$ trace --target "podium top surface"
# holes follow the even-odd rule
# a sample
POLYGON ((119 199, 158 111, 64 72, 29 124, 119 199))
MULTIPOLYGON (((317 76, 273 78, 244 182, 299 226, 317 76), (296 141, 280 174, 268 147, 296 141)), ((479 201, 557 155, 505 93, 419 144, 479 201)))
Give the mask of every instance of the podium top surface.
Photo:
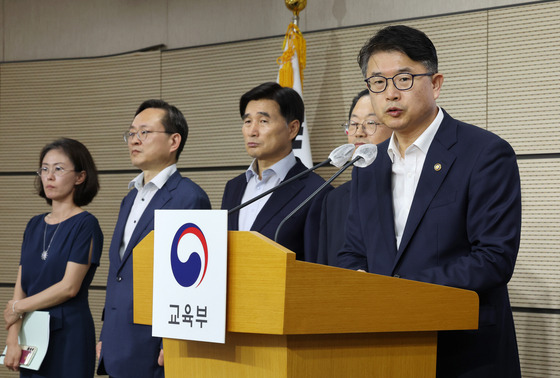
MULTIPOLYGON (((228 235, 227 330, 232 332, 272 334, 318 334, 341 333, 404 332, 473 329, 478 328, 478 295, 471 291, 304 262, 296 260, 294 253, 256 232, 229 231, 228 235)), ((136 323, 151 325, 153 284, 153 232, 134 249, 134 318, 136 323)))

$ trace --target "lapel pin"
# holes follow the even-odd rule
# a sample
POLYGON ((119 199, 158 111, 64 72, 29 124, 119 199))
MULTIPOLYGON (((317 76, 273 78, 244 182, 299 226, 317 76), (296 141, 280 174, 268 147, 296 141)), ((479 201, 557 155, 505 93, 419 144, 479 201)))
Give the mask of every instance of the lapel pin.
POLYGON ((440 163, 436 163, 434 166, 434 170, 437 172, 441 170, 442 167, 440 163))

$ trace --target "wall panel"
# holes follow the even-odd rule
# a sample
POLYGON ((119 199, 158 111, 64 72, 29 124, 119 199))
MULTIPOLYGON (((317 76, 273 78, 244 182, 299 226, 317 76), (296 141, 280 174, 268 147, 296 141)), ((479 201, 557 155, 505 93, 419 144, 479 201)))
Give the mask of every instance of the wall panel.
MULTIPOLYGON (((0 21, 5 30, 3 39, 2 60, 10 61, 97 56, 130 51, 160 44, 173 48, 211 44, 282 35, 292 15, 280 0, 239 0, 227 2, 216 0, 196 1, 174 0, 92 0, 84 1, 62 0, 41 1, 33 0, 2 0, 3 5, 0 9, 4 14, 0 21)), ((424 0, 421 7, 409 0, 395 0, 388 2, 365 0, 323 0, 309 2, 300 17, 302 31, 307 32, 395 20, 425 17, 540 1, 536 0, 424 0)))
POLYGON ((558 357, 560 349, 560 315, 556 314, 520 313, 514 313, 514 318, 521 360, 522 376, 527 378, 560 377, 560 363, 558 357))
POLYGON ((5 26, 3 53, 4 59, 9 61, 100 56, 130 51, 167 43, 168 23, 167 0, 139 0, 129 1, 95 0, 82 1, 66 0, 39 1, 33 0, 2 0, 2 9, 5 15, 2 19, 5 26))
POLYGON ((180 167, 211 167, 248 165, 250 161, 244 150, 239 109, 239 99, 242 94, 260 83, 276 80, 278 67, 276 61, 282 46, 282 40, 278 38, 232 44, 209 46, 183 50, 164 52, 162 56, 162 97, 182 109, 189 125, 189 138, 180 163, 180 167))
POLYGON ((495 10, 489 13, 488 72, 488 108, 489 130, 496 132, 510 142, 518 154, 551 153, 560 153, 560 98, 559 94, 560 80, 560 2, 554 2, 495 10))
MULTIPOLYGON (((5 189, 0 197, 0 262, 0 282, 15 282, 20 259, 21 245, 25 228, 29 220, 35 215, 48 212, 50 208, 43 199, 38 196, 34 188, 34 184, 35 176, 27 175, 29 176, 0 176, 0 187, 5 189)), ((40 254, 41 250, 36 253, 40 254)))
POLYGON ((560 269, 560 254, 557 249, 560 244, 560 180, 557 175, 560 170, 560 159, 524 159, 519 161, 522 186, 522 205, 523 209, 522 226, 522 240, 514 275, 509 285, 512 306, 560 309, 560 281, 558 273, 560 269))
POLYGON ((0 92, 0 161, 11 163, 2 167, 2 172, 32 172, 36 170, 39 152, 44 145, 59 137, 68 137, 80 140, 89 148, 100 170, 113 169, 131 169, 122 133, 127 130, 138 106, 147 98, 160 98, 160 52, 154 52, 128 54, 104 58, 1 64, 0 69, 1 84, 0 92))

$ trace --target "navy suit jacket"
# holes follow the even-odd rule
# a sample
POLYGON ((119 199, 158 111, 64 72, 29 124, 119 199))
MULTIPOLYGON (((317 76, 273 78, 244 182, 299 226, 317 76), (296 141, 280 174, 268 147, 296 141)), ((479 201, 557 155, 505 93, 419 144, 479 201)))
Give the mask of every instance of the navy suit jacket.
POLYGON ((98 372, 100 374, 107 373, 112 376, 117 377, 151 378, 164 376, 163 367, 156 365, 161 345, 161 338, 153 338, 151 326, 133 324, 133 276, 132 265, 133 259, 132 252, 134 247, 149 233, 154 229, 154 210, 159 209, 210 209, 210 202, 206 193, 196 184, 187 178, 183 178, 178 171, 171 176, 163 187, 156 192, 137 224, 121 260, 119 251, 127 219, 137 193, 136 189, 131 190, 122 201, 117 222, 110 246, 109 255, 110 262, 107 283, 106 297, 101 335, 102 349, 98 372))
POLYGON ((350 202, 350 197, 351 181, 348 181, 325 195, 322 206, 319 237, 319 247, 317 263, 333 266, 336 266, 337 259, 337 255, 344 245, 345 237, 345 228, 350 202))
POLYGON ((349 269, 363 269, 369 272, 477 291, 480 300, 479 329, 475 331, 438 332, 437 377, 520 377, 520 371, 516 339, 507 286, 513 272, 520 242, 521 214, 520 182, 515 153, 508 143, 488 131, 456 120, 444 112, 444 118, 428 151, 399 248, 396 248, 392 202, 392 164, 387 152, 389 141, 380 144, 376 161, 370 167, 353 171, 350 208, 347 225, 345 247, 338 255, 338 265, 349 269))
MULTIPOLYGON (((321 185, 325 182, 320 176, 312 172, 272 193, 265 205, 259 213, 251 227, 251 231, 256 231, 273 240, 278 226, 283 219, 321 185)), ((278 237, 278 243, 296 253, 296 259, 312 262, 316 262, 317 257, 318 239, 321 206, 324 195, 333 188, 329 185, 310 202, 290 218, 282 227, 278 237)), ((222 209, 230 209, 240 204, 247 185, 245 172, 231 180, 226 185, 222 201, 222 209)), ((238 230, 239 211, 228 215, 228 230, 238 230)), ((287 174, 285 180, 307 169, 298 158, 296 163, 287 174)))

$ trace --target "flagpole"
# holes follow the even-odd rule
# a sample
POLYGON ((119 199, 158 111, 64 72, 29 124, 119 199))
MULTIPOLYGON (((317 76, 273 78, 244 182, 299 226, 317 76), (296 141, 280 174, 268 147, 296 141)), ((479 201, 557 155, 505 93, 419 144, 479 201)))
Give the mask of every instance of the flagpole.
MULTIPOLYGON (((293 15, 292 21, 288 27, 284 41, 282 56, 276 60, 280 66, 277 82, 284 87, 292 87, 303 99, 303 73, 306 63, 306 42, 298 26, 299 20, 299 13, 307 6, 307 0, 285 0, 285 4, 288 9, 292 11, 293 15)), ((299 132, 292 145, 295 156, 300 159, 303 164, 309 168, 313 166, 309 137, 309 132, 307 128, 307 123, 304 117, 299 132)))

